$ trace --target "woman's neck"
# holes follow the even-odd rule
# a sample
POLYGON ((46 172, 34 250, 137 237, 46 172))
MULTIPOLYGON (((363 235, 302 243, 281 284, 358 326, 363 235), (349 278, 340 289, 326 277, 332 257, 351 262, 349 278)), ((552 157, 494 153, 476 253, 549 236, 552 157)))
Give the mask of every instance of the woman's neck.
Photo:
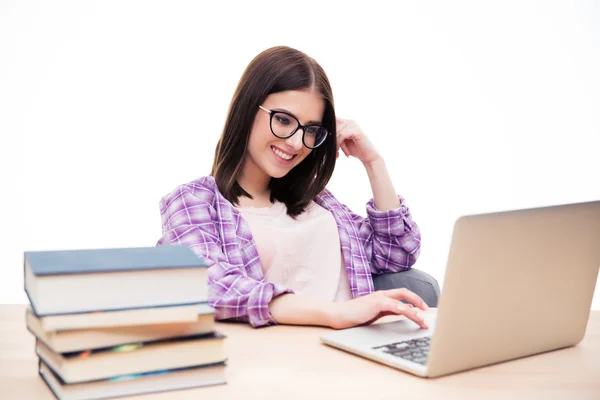
POLYGON ((269 184, 271 177, 254 164, 248 157, 245 161, 243 169, 237 179, 239 185, 255 199, 264 202, 265 198, 268 201, 270 194, 269 184))

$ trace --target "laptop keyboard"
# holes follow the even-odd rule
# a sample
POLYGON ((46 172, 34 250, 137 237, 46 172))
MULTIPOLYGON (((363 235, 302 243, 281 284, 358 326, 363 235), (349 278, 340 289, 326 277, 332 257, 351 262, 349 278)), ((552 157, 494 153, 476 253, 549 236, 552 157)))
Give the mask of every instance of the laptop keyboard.
POLYGON ((379 350, 383 350, 383 352, 411 361, 424 365, 426 365, 431 341, 431 337, 423 337, 415 339, 392 343, 375 347, 372 349, 379 350))

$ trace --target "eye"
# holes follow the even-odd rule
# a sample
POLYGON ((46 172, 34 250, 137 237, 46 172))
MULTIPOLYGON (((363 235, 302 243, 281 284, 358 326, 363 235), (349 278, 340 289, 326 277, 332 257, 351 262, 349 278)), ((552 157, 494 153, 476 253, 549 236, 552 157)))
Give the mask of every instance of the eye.
POLYGON ((321 128, 320 126, 308 126, 305 131, 307 135, 315 136, 320 133, 319 132, 321 128))
POLYGON ((278 124, 287 126, 291 124, 291 119, 287 116, 284 114, 275 114, 273 118, 278 124))

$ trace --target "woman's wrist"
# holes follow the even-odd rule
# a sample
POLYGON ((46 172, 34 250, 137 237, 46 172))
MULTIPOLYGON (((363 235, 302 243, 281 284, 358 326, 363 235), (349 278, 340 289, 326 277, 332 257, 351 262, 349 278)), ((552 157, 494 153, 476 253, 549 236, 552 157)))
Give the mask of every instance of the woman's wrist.
POLYGON ((368 173, 373 172, 375 172, 377 169, 385 166, 385 161, 382 156, 378 155, 378 156, 368 161, 364 162, 362 162, 364 166, 368 173))
POLYGON ((280 324, 305 325, 315 325, 331 327, 339 323, 338 317, 340 314, 336 303, 323 301, 300 295, 294 294, 283 294, 271 300, 269 307, 270 312, 274 320, 280 324))
POLYGON ((325 320, 327 321, 326 326, 336 329, 341 325, 341 313, 339 312, 340 304, 335 302, 330 302, 323 308, 324 316, 325 320))

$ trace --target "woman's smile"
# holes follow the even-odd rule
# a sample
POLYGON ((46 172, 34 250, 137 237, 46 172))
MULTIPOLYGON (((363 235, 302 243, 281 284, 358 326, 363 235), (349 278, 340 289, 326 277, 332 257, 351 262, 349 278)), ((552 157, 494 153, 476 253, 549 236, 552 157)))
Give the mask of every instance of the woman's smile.
POLYGON ((286 152, 278 147, 271 145, 270 148, 272 153, 273 153, 275 160, 279 163, 283 165, 287 165, 291 164, 292 160, 297 156, 297 154, 293 154, 286 152))

